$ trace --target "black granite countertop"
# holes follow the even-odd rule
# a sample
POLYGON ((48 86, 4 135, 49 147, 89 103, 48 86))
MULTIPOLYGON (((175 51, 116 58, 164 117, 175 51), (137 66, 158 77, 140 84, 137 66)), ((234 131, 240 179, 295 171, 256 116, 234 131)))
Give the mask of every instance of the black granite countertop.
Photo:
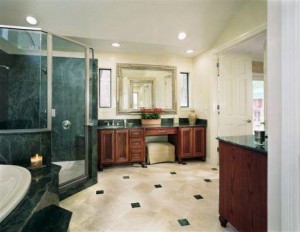
POLYGON ((143 128, 156 128, 173 127, 196 127, 200 126, 205 127, 208 125, 204 124, 197 124, 193 125, 187 124, 161 124, 159 125, 146 125, 148 126, 142 125, 124 126, 123 125, 119 126, 99 126, 96 128, 100 130, 107 129, 109 130, 114 129, 126 129, 143 128))
POLYGON ((225 142, 242 147, 248 149, 265 154, 267 155, 268 151, 267 146, 268 148, 268 139, 266 139, 263 145, 260 145, 255 142, 254 135, 249 135, 245 136, 231 136, 217 137, 217 140, 225 142))
MULTIPOLYGON (((34 170, 30 171, 32 176, 31 184, 29 189, 26 195, 18 205, 0 224, 0 231, 7 231, 5 232, 14 231, 12 232, 22 231, 24 227, 36 210, 38 210, 48 204, 53 204, 53 201, 56 201, 56 199, 50 200, 48 196, 46 198, 45 193, 48 192, 52 192, 54 196, 58 190, 58 174, 61 168, 60 166, 52 164, 51 166, 47 166, 43 168, 38 170, 34 170), (57 185, 57 189, 55 188, 52 187, 57 185)), ((57 198, 57 204, 59 201, 57 196, 57 198)))
POLYGON ((146 125, 141 125, 141 119, 126 119, 127 125, 124 125, 125 121, 124 122, 125 119, 116 119, 98 120, 98 124, 97 128, 98 130, 109 129, 107 130, 116 129, 122 129, 143 128, 149 128, 154 127, 152 128, 171 127, 193 127, 198 126, 207 127, 207 120, 205 119, 197 119, 195 125, 190 125, 189 122, 188 118, 179 118, 179 123, 177 124, 174 123, 173 118, 162 118, 161 120, 161 124, 157 125, 152 125, 144 126, 146 125), (115 122, 121 124, 117 126, 115 126, 111 125, 115 122), (132 125, 131 127, 127 124, 131 123, 132 125), (109 123, 109 126, 107 126, 107 123, 109 123))

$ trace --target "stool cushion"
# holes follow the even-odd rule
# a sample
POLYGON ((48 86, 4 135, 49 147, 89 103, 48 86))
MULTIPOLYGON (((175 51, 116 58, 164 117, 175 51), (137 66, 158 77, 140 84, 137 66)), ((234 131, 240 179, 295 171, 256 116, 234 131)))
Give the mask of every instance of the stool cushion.
POLYGON ((164 162, 174 162, 175 160, 175 146, 169 143, 165 142, 153 142, 147 144, 147 160, 149 164, 164 162))
POLYGON ((175 146, 167 142, 152 142, 147 144, 147 148, 149 152, 163 152, 174 153, 175 151, 175 146))

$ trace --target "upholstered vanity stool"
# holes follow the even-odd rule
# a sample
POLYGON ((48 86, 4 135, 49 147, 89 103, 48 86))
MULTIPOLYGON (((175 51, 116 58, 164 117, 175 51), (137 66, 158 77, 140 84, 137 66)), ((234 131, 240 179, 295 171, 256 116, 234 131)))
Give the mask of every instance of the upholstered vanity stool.
POLYGON ((147 143, 147 163, 150 164, 164 162, 174 162, 175 160, 175 146, 167 142, 150 142, 152 143, 147 143))

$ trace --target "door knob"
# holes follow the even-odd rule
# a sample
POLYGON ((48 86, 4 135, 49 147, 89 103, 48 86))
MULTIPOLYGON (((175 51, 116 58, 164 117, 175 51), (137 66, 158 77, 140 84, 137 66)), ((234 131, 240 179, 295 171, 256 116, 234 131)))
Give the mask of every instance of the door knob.
POLYGON ((244 121, 248 122, 246 123, 251 123, 253 121, 249 119, 244 121))
POLYGON ((68 120, 64 120, 62 123, 62 125, 63 129, 67 130, 68 129, 71 127, 71 122, 68 120))

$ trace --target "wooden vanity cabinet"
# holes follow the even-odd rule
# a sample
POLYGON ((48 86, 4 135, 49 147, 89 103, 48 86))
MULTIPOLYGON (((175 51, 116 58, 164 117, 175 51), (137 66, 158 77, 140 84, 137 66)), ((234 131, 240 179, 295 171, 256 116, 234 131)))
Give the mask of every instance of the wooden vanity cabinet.
POLYGON ((145 142, 144 129, 120 129, 116 130, 98 130, 98 142, 99 146, 98 153, 98 164, 99 170, 103 170, 103 165, 108 164, 118 164, 123 163, 138 162, 144 165, 145 163, 145 142))
POLYGON ((177 152, 178 163, 182 161, 182 159, 189 158, 194 158, 198 157, 202 158, 203 161, 205 161, 206 155, 206 128, 204 127, 198 127, 194 126, 196 127, 181 127, 178 129, 177 152))
POLYGON ((128 144, 128 130, 124 129, 119 129, 121 130, 102 130, 98 131, 98 142, 99 146, 98 153, 98 165, 100 170, 102 170, 104 164, 124 163, 129 161, 128 144))
POLYGON ((191 158, 200 158, 205 162, 206 154, 206 129, 204 126, 194 126, 172 127, 155 127, 122 129, 110 130, 106 129, 98 131, 98 144, 99 142, 98 151, 99 169, 102 170, 104 164, 139 163, 143 166, 145 165, 145 137, 150 136, 167 135, 169 142, 175 145, 175 152, 179 163, 181 163, 182 159, 191 158))
POLYGON ((251 147, 250 149, 226 142, 219 141, 219 158, 220 172, 219 207, 219 211, 220 215, 219 219, 222 226, 225 227, 228 221, 239 231, 259 231, 261 232, 268 231, 267 224, 267 154, 263 154, 259 152, 255 151, 251 147))

